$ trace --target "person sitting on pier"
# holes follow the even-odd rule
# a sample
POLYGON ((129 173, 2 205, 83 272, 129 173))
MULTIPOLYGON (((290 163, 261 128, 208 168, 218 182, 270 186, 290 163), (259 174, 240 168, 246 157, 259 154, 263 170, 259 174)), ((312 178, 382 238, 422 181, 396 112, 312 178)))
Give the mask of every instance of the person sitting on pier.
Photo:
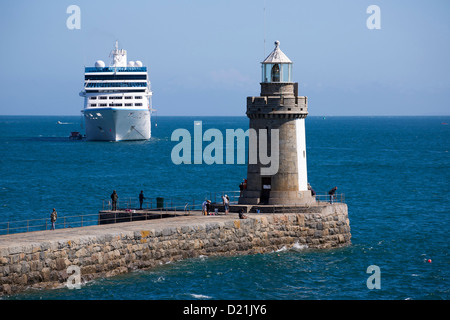
POLYGON ((239 219, 247 219, 247 218, 246 214, 245 216, 243 212, 245 211, 244 210, 242 207, 239 211, 239 219))

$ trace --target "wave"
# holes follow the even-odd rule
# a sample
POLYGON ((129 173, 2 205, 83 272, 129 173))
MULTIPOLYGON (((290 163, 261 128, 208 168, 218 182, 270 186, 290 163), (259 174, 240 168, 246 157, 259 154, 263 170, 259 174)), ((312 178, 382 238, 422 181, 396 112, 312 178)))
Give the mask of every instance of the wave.
POLYGON ((306 249, 308 249, 308 245, 304 244, 299 244, 298 241, 294 243, 291 249, 295 251, 302 251, 306 249))
POLYGON ((304 244, 303 246, 301 243, 300 245, 298 241, 291 246, 293 247, 288 248, 285 246, 284 246, 274 252, 282 252, 290 250, 295 251, 302 251, 306 249, 308 249, 308 245, 304 244))
POLYGON ((212 297, 210 296, 199 294, 190 294, 193 298, 198 299, 212 299, 212 297))

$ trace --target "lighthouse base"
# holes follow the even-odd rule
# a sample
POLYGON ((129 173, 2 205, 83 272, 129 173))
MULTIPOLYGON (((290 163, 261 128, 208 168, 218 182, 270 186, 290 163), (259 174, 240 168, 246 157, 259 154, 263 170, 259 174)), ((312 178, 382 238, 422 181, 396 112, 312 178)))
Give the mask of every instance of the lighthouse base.
POLYGON ((312 196, 310 191, 287 192, 285 191, 274 191, 270 193, 269 204, 272 205, 310 205, 316 203, 315 197, 312 196))
POLYGON ((244 190, 242 195, 243 196, 239 197, 238 204, 253 205, 300 205, 312 205, 316 203, 316 200, 314 196, 312 196, 310 191, 273 191, 267 190, 258 191, 244 190))

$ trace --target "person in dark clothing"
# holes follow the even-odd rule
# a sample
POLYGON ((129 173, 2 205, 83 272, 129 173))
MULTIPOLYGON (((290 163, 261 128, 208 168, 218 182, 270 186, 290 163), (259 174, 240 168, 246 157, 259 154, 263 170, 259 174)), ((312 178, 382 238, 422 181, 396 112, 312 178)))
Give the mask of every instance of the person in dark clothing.
POLYGON ((309 183, 307 185, 309 191, 310 189, 311 195, 311 196, 315 196, 316 195, 316 191, 315 193, 314 188, 313 190, 311 186, 309 183))
POLYGON ((335 187, 331 189, 328 193, 330 197, 330 203, 333 203, 333 199, 335 198, 335 193, 337 189, 336 185, 335 187))
POLYGON ((209 200, 207 200, 206 207, 206 211, 208 215, 210 213, 211 201, 209 200))
POLYGON ((55 225, 57 218, 57 212, 55 208, 54 207, 50 217, 51 219, 52 227, 51 225, 51 230, 55 230, 55 225))
POLYGON ((246 217, 243 212, 244 212, 244 210, 242 207, 239 211, 239 219, 247 219, 247 215, 246 217))
POLYGON ((115 189, 114 191, 113 189, 113 193, 111 194, 112 206, 112 211, 116 211, 117 209, 117 204, 118 196, 115 189))
POLYGON ((143 200, 145 199, 142 189, 139 195, 139 198, 140 208, 142 211, 143 200))

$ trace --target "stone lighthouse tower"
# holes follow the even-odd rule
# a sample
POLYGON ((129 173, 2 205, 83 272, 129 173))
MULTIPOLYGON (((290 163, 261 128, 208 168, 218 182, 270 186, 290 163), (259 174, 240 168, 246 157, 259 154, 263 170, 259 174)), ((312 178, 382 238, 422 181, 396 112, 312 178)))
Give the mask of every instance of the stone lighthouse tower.
POLYGON ((259 204, 282 205, 303 205, 315 202, 307 185, 306 141, 305 136, 305 119, 308 113, 307 108, 307 97, 298 95, 298 83, 293 82, 292 62, 281 50, 279 41, 275 41, 275 48, 262 63, 262 69, 261 92, 259 97, 247 97, 247 115, 249 119, 250 136, 249 155, 247 174, 247 186, 239 199, 239 204, 255 205, 259 204), (271 157, 270 170, 267 158, 260 155, 264 154, 271 157), (252 146, 255 151, 257 146, 259 154, 252 154, 252 146), (261 153, 261 148, 264 148, 266 152, 261 153))

